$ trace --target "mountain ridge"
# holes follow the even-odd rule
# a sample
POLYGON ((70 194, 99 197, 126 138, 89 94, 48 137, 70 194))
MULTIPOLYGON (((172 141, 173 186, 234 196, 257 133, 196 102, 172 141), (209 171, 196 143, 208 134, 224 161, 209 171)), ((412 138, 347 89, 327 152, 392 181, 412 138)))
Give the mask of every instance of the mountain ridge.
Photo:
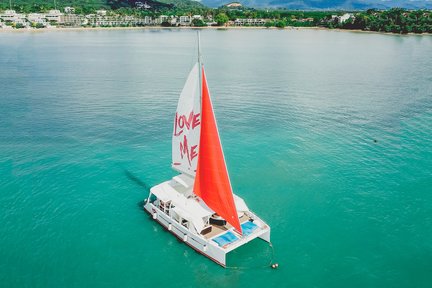
MULTIPOLYGON (((234 2, 239 2, 246 7, 257 8, 280 8, 304 10, 327 10, 331 9, 350 10, 363 10, 375 8, 378 9, 401 8, 412 9, 432 9, 432 0, 414 0, 410 1, 404 0, 241 0, 234 2)), ((218 0, 202 0, 201 3, 210 7, 218 7, 234 1, 218 0)))

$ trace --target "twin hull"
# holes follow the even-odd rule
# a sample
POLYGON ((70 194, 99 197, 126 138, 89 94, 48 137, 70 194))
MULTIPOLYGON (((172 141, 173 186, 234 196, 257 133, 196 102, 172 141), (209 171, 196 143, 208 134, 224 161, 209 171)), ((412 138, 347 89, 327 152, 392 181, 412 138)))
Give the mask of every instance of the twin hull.
MULTIPOLYGON (((259 224, 262 227, 257 231, 247 236, 242 237, 237 241, 226 247, 220 247, 211 239, 207 239, 203 236, 182 226, 182 225, 166 214, 157 207, 148 201, 145 202, 144 208, 152 217, 155 220, 167 230, 173 234, 179 239, 191 247, 198 252, 209 258, 220 265, 226 268, 226 254, 235 249, 247 243, 256 238, 260 238, 270 243, 270 227, 259 218, 251 212, 248 212, 254 216, 254 222, 259 224)), ((219 235, 215 235, 216 238, 219 235)))

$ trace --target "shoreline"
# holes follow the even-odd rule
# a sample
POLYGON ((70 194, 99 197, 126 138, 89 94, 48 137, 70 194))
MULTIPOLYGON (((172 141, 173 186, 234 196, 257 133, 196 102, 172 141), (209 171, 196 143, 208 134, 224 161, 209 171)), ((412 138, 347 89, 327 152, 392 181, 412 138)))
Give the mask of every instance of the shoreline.
POLYGON ((203 29, 226 30, 246 30, 250 29, 255 30, 267 30, 265 29, 274 30, 316 30, 327 31, 346 32, 363 33, 387 35, 402 36, 431 36, 432 33, 418 33, 398 34, 389 32, 371 31, 348 29, 341 29, 339 28, 331 29, 323 27, 300 27, 288 26, 284 28, 257 26, 217 26, 195 27, 188 26, 176 27, 150 26, 143 26, 141 27, 69 27, 43 28, 35 29, 37 28, 4 29, 0 29, 0 33, 27 33, 52 32, 56 31, 60 32, 69 31, 82 31, 125 30, 169 29, 194 29, 198 29, 203 30, 203 29))

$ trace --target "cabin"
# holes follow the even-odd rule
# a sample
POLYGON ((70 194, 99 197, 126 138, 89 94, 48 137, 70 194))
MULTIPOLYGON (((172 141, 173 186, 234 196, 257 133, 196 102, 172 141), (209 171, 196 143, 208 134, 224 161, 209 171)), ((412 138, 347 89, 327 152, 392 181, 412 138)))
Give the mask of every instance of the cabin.
MULTIPOLYGON (((194 182, 193 178, 184 174, 173 177, 172 180, 160 184, 152 188, 150 192, 149 201, 161 211, 178 223, 190 231, 203 235, 207 239, 229 230, 233 227, 214 212, 199 198, 193 194, 192 190, 194 182)), ((253 222, 253 217, 245 203, 242 199, 234 194, 234 200, 237 208, 237 212, 241 222, 252 220, 253 222)))

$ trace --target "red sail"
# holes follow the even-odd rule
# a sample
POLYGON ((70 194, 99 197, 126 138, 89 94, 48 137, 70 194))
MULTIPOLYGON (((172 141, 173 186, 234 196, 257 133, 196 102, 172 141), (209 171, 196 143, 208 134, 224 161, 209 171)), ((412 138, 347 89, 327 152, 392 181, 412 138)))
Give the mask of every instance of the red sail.
POLYGON ((202 88, 201 127, 199 151, 198 161, 194 187, 194 192, 214 211, 232 225, 235 229, 241 233, 241 228, 234 200, 228 173, 225 162, 216 122, 213 111, 212 105, 204 71, 202 67, 202 88))

